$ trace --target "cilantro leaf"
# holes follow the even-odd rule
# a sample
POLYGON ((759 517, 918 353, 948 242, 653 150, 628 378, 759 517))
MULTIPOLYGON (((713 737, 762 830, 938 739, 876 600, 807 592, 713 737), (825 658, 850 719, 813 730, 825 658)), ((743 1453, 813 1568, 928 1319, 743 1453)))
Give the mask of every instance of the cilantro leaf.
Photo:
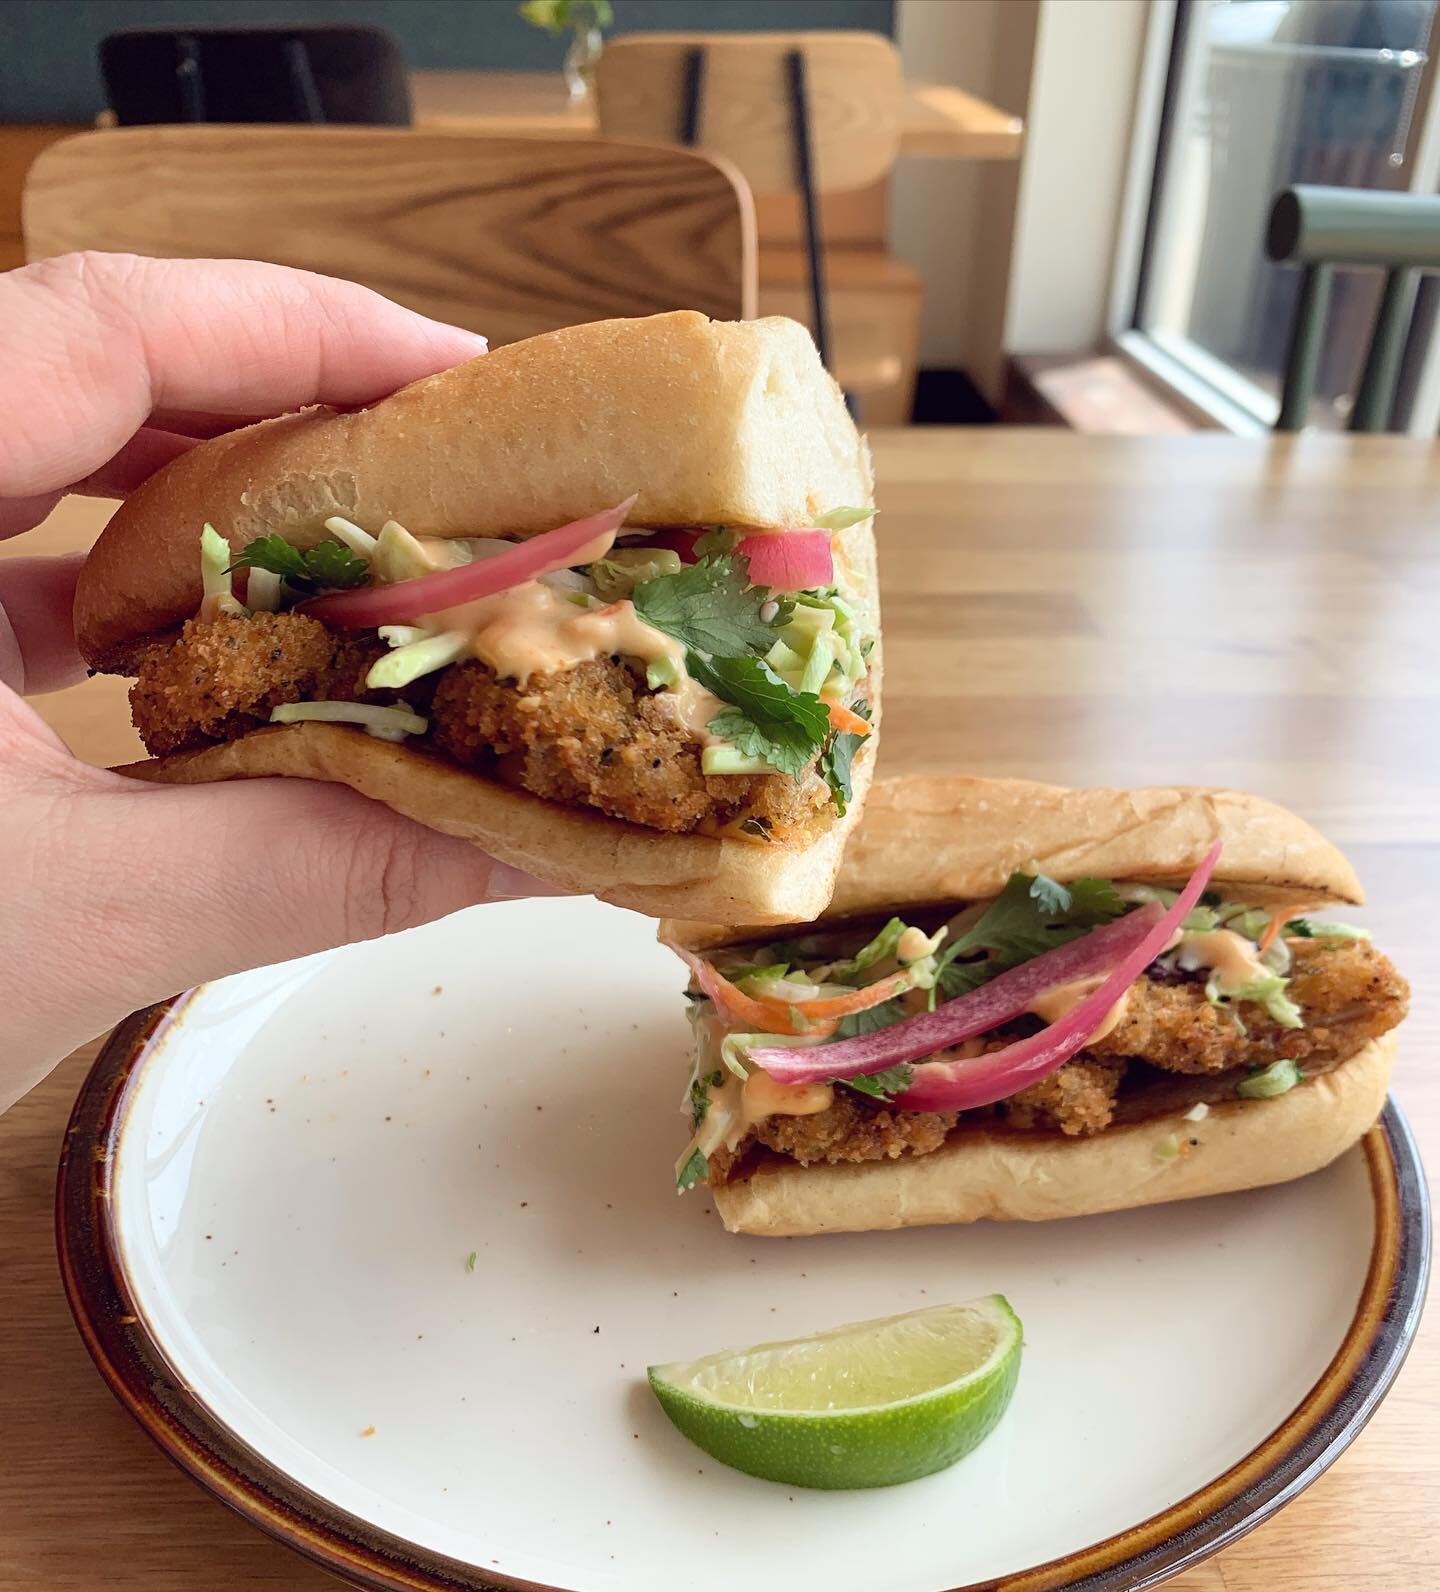
MULTIPOLYGON (((853 794, 852 773, 854 757, 867 737, 852 733, 836 731, 832 733, 821 754, 819 772, 829 787, 838 815, 844 817, 853 794)), ((857 702, 854 711, 867 720, 872 714, 868 703, 857 702)))
POLYGON ((719 525, 709 527, 696 541, 694 551, 697 557, 702 559, 732 553, 740 539, 738 532, 719 525))
POLYGON ((1094 878, 1082 878, 1073 881, 1068 888, 1071 897, 1070 918, 1072 922, 1082 922, 1089 926, 1098 926, 1122 915, 1128 907, 1111 881, 1094 878))
POLYGON ((909 1087, 913 1079, 913 1065, 902 1063, 872 1074, 838 1080, 854 1091, 882 1101, 888 1101, 909 1087))
POLYGON ((231 569, 258 568, 279 575, 295 590, 308 593, 321 589, 352 589, 366 584, 369 578, 369 561, 358 557, 345 545, 334 541, 321 542, 304 553, 277 534, 268 534, 251 541, 235 559, 231 569))
POLYGON ((1030 882, 1029 893, 1043 911, 1058 915, 1069 911, 1072 901, 1071 892, 1058 882, 1043 875, 1037 875, 1030 882))
POLYGON ((702 1151, 696 1148, 678 1169, 676 1180, 678 1190, 683 1193, 708 1177, 708 1160, 702 1151))
POLYGON ((673 574, 656 577, 637 586, 631 596, 637 613, 645 623, 678 641, 693 652, 724 658, 766 653, 775 642, 778 622, 783 622, 780 610, 769 621, 760 617, 762 605, 769 599, 765 588, 751 587, 738 561, 729 555, 703 558, 673 574))
POLYGON ((998 973, 1039 956, 1120 915, 1128 908, 1108 880, 1079 880, 1067 888, 1043 877, 1016 872, 979 920, 945 947, 937 961, 937 988, 949 1000, 988 981, 998 973))
POLYGON ((998 960, 985 956, 976 960, 948 962, 939 969, 935 987, 946 1000, 952 1000, 977 988, 1006 967, 1015 964, 998 960))
POLYGON ((708 1113, 710 1102, 710 1090, 721 1086, 724 1074, 718 1069, 707 1075, 698 1076, 692 1080, 689 1091, 689 1101, 693 1126, 698 1127, 708 1113))
POLYGON ((828 710, 816 694, 796 692, 757 657, 726 657, 706 658, 693 651, 687 655, 687 670, 695 681, 740 711, 725 711, 710 721, 711 732, 738 745, 747 755, 763 757, 781 771, 798 777, 824 742, 829 726, 828 710))
POLYGON ((837 1038, 850 1038, 878 1031, 893 1025, 908 1016, 900 998, 895 998, 863 1011, 847 1015, 840 1020, 837 1032, 837 1038))

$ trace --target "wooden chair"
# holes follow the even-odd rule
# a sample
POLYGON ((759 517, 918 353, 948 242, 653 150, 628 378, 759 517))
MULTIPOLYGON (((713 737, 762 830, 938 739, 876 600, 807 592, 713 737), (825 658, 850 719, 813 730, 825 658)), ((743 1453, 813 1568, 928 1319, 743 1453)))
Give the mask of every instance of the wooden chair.
POLYGON ((568 324, 692 307, 718 318, 746 318, 756 312, 754 215, 749 191, 727 165, 698 152, 601 140, 520 139, 387 128, 176 126, 92 131, 54 144, 38 157, 25 184, 22 215, 28 257, 31 261, 82 248, 176 257, 245 257, 296 266, 359 282, 420 312, 486 334, 496 346, 568 324))
POLYGON ((819 198, 866 189, 887 178, 898 154, 904 89, 898 53, 889 38, 858 31, 748 34, 632 34, 610 41, 598 64, 596 80, 600 126, 605 135, 690 145, 733 162, 759 199, 810 194, 801 211, 816 249, 765 243, 760 254, 761 313, 786 313, 809 324, 842 387, 859 395, 864 419, 871 424, 903 423, 909 419, 918 353, 921 289, 919 275, 879 247, 822 247, 819 198), (806 110, 797 143, 796 70, 806 110))
POLYGON ((409 125, 413 116, 405 60, 397 39, 383 29, 357 26, 314 26, 289 28, 137 29, 110 34, 100 43, 100 64, 109 105, 120 126, 180 123, 272 123, 409 125))
POLYGON ((1440 269, 1440 197, 1340 187, 1296 186, 1279 193, 1271 209, 1265 248, 1270 260, 1303 264, 1304 272, 1290 340, 1276 431, 1297 431, 1303 428, 1319 365, 1335 266, 1385 267, 1386 280, 1349 426, 1355 432, 1380 432, 1389 429, 1407 334, 1420 273, 1440 269))

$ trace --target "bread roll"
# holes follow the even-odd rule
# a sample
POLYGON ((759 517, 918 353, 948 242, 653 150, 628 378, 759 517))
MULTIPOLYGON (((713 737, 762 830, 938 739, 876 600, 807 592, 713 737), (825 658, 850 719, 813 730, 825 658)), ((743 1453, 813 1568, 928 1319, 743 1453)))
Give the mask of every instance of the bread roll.
POLYGON ((1211 1107, 1203 1121, 1189 1122, 1181 1112, 1109 1127, 1090 1137, 964 1129, 931 1154, 877 1162, 809 1166, 768 1163, 748 1179, 711 1190, 717 1209, 730 1232, 774 1237, 963 1223, 981 1219, 1034 1221, 1104 1212, 1259 1187, 1299 1177, 1327 1165, 1362 1137, 1382 1111, 1396 1048, 1394 1032, 1372 1041, 1336 1069, 1306 1080, 1275 1099, 1239 1099, 1211 1107), (1168 1159, 1160 1150, 1174 1133, 1183 1152, 1168 1159))
POLYGON ((628 523, 654 527, 716 524, 778 529, 804 526, 828 509, 872 503, 870 456, 804 327, 781 317, 729 324, 682 311, 647 318, 587 323, 513 344, 416 383, 356 414, 319 408, 253 425, 201 444, 157 473, 122 505, 93 548, 76 586, 75 625, 80 651, 93 668, 125 673, 134 640, 176 626, 195 612, 201 597, 197 545, 202 523, 211 522, 237 552, 258 535, 275 532, 303 547, 322 539, 326 517, 343 515, 373 532, 392 517, 416 534, 467 537, 540 533, 640 494, 628 523))
MULTIPOLYGON (((1037 1220, 1100 1212, 1289 1180, 1325 1165, 1356 1141, 1379 1117, 1395 1052, 1395 1036, 1387 1033, 1330 1072, 1315 1076, 1273 1100, 1224 1100, 1197 1124, 1174 1112, 1109 1126, 1090 1138, 965 1126, 934 1152, 886 1161, 804 1166, 772 1155, 748 1178, 711 1190, 717 1208, 730 1232, 785 1236, 991 1219, 1037 1220), (1167 1160, 1155 1151, 1174 1132, 1184 1143, 1184 1154, 1167 1160)), ((847 849, 830 905, 818 924, 994 898, 1014 870, 1044 873, 1062 883, 1084 877, 1172 885, 1183 883, 1217 838, 1225 845, 1210 887, 1238 900, 1296 910, 1364 899, 1359 881, 1344 855, 1301 818, 1259 797, 1217 788, 1071 789, 1024 780, 936 776, 878 783, 847 849)), ((741 930, 694 922, 665 921, 659 935, 669 945, 698 951, 777 935, 773 929, 741 930)))
MULTIPOLYGON (((988 899, 998 894, 1013 870, 1043 873, 1063 883, 1084 876, 1179 886, 1218 838, 1225 847, 1210 888, 1248 903, 1306 908, 1364 901, 1360 882, 1344 855, 1304 820, 1264 798, 1219 788, 1177 787, 1071 789, 1026 780, 937 775, 879 782, 873 789, 821 922, 988 899)), ((743 942, 749 931, 715 924, 669 921, 661 925, 661 939, 696 950, 743 942)))

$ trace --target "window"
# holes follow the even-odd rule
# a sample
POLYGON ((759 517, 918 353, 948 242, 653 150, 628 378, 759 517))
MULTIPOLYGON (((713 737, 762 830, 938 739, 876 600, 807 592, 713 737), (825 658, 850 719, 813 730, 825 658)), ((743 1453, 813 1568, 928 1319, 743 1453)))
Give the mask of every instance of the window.
MULTIPOLYGON (((1414 186, 1420 122, 1429 111, 1427 69, 1438 0, 1180 0, 1164 13, 1173 19, 1167 51, 1157 44, 1152 68, 1165 76, 1156 117, 1138 131, 1149 202, 1135 214, 1140 237, 1133 270, 1117 301, 1123 343, 1217 416, 1246 416, 1252 425, 1273 423, 1299 280, 1298 271, 1269 263, 1262 252, 1266 220, 1274 194, 1294 182, 1395 189, 1414 186)), ((1379 272, 1337 273, 1322 365, 1310 418, 1317 427, 1344 428, 1362 366, 1380 290, 1379 272)))

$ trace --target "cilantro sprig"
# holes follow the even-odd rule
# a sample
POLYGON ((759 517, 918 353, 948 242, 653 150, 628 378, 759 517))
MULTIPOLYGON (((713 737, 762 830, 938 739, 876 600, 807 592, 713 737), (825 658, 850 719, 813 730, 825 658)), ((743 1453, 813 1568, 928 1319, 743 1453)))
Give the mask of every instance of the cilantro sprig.
POLYGON ((1049 951, 1124 913, 1128 907, 1109 880, 1081 879, 1064 886, 1045 876, 1014 872, 1001 893, 974 925, 947 944, 937 961, 937 991, 946 999, 953 999, 985 983, 999 973, 1049 951))
POLYGON ((778 629, 794 610, 788 599, 763 619, 760 613, 770 599, 766 588, 748 586, 748 578, 735 558, 722 555, 701 559, 673 574, 661 576, 638 585, 633 595, 636 612, 644 622, 684 645, 690 651, 722 659, 762 655, 774 645, 778 629))
POLYGON ((836 1037, 841 1039, 855 1037, 878 1031, 900 1022, 908 1015, 902 1001, 897 997, 857 1013, 849 1014, 840 1019, 836 1037))
POLYGON ((746 755, 762 757, 782 772, 799 777, 822 745, 829 728, 828 710, 816 694, 794 691, 760 659, 752 657, 707 659, 693 652, 687 656, 687 668, 692 678, 722 700, 734 705, 709 721, 712 732, 736 745, 746 755))
MULTIPOLYGON (((853 794, 853 762, 858 751, 868 737, 849 732, 836 731, 832 733, 822 749, 819 764, 819 772, 831 791, 833 801, 839 816, 844 817, 853 794)), ((857 702, 853 711, 868 721, 872 715, 869 703, 857 702)))
POLYGON ((914 1070, 911 1064, 901 1063, 868 1075, 860 1075, 840 1080, 848 1088, 880 1101, 889 1101, 910 1087, 914 1070))
POLYGON ((708 728, 747 756, 762 759, 780 772, 799 778, 815 759, 842 815, 852 794, 851 765, 863 736, 832 733, 827 707, 816 693, 795 690, 764 661, 795 608, 794 598, 773 596, 766 587, 750 586, 745 566, 729 551, 734 537, 717 530, 700 541, 701 558, 677 572, 644 582, 632 593, 636 612, 644 622, 684 645, 689 676, 729 706, 711 720, 708 728))
POLYGON ((294 591, 308 595, 322 589, 352 589, 366 584, 369 578, 369 563, 340 542, 326 540, 303 552, 277 534, 267 534, 251 541, 236 558, 230 569, 257 568, 279 575, 294 591))
POLYGON ((700 1149, 696 1147, 677 1170, 676 1182, 678 1191, 682 1193, 687 1191, 697 1183, 706 1179, 708 1175, 708 1159, 700 1149))

